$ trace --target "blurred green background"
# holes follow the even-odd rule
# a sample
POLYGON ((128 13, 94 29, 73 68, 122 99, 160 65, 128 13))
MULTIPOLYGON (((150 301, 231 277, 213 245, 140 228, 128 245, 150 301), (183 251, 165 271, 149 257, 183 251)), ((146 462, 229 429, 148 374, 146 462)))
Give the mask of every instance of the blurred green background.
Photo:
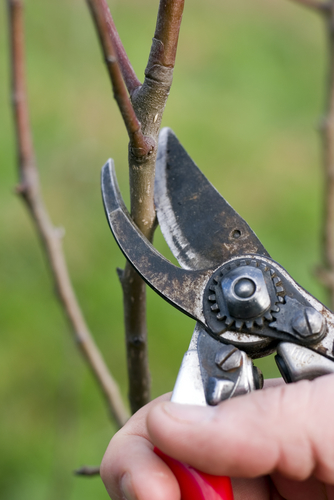
MULTIPOLYGON (((312 268, 320 261, 320 235, 322 203, 321 150, 318 132, 323 107, 326 70, 326 44, 321 21, 316 14, 283 0, 193 0, 186 3, 173 83, 163 122, 172 128, 196 162, 217 188, 250 224, 275 260, 280 261, 299 283, 323 300, 323 291, 312 276, 312 268)), ((83 500, 108 498, 99 479, 74 478, 71 471, 81 465, 99 463, 114 429, 109 420, 100 392, 78 353, 54 295, 46 264, 30 220, 22 203, 12 192, 16 183, 15 147, 10 106, 8 46, 5 1, 0 6, 0 298, 1 302, 0 323, 0 497, 4 500, 42 499, 83 500)), ((84 0, 26 0, 27 67, 32 128, 44 195, 54 223, 67 229, 64 245, 73 282, 91 329, 125 397, 127 392, 122 317, 121 292, 114 268, 124 266, 124 259, 115 244, 106 223, 102 207, 99 182, 100 168, 110 155, 114 158, 122 191, 127 201, 127 135, 114 101, 93 28, 84 0)), ((184 352, 189 342, 194 323, 148 291, 149 350, 153 397, 171 389, 184 352)), ((142 78, 155 25, 158 0, 109 0, 110 7, 124 44, 138 76, 142 78)), ((267 378, 278 375, 273 360, 260 360, 267 378)), ((168 256, 163 239, 157 232, 156 246, 168 256)))

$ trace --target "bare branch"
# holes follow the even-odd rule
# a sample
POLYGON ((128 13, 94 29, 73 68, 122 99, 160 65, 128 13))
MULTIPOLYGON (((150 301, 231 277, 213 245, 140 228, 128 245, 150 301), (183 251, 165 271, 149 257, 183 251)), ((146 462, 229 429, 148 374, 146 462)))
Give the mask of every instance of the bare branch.
MULTIPOLYGON (((131 214, 135 222, 144 235, 152 241, 156 223, 154 203, 154 183, 157 139, 163 113, 171 85, 179 32, 183 12, 184 0, 160 0, 157 22, 143 85, 129 82, 127 74, 128 60, 123 58, 124 52, 108 8, 106 0, 86 0, 91 11, 107 64, 115 95, 125 123, 132 122, 129 128, 134 135, 130 136, 129 152, 131 214), (131 96, 132 108, 126 98, 125 87, 121 79, 121 71, 131 96), (142 136, 149 147, 135 145, 143 142, 142 136), (115 53, 119 59, 120 69, 116 61, 115 53), (136 132, 136 123, 142 124, 136 132), (137 133, 137 137, 132 137, 137 133)), ((145 285, 131 265, 127 262, 124 272, 119 274, 123 290, 124 313, 126 337, 129 384, 129 399, 133 413, 150 400, 150 378, 148 366, 146 317, 146 296, 145 285)))
POLYGON ((315 269, 315 275, 320 282, 327 288, 332 289, 334 289, 334 272, 332 272, 326 269, 319 267, 315 269))
POLYGON ((155 143, 150 138, 144 136, 141 130, 141 124, 135 113, 123 79, 124 78, 127 83, 130 94, 141 85, 135 74, 131 66, 120 40, 112 19, 106 0, 86 0, 93 18, 101 46, 112 85, 114 96, 119 108, 129 136, 131 146, 136 156, 141 157, 151 153, 155 143))
MULTIPOLYGON (((147 66, 145 72, 145 80, 142 86, 132 95, 132 102, 137 116, 141 122, 143 133, 157 141, 161 120, 172 82, 172 78, 179 33, 183 10, 184 0, 160 0, 157 23, 147 66)), ((150 377, 148 367, 146 315, 146 296, 145 285, 129 263, 127 262, 122 280, 127 353, 129 384, 129 398, 132 411, 136 411, 150 400, 150 377)), ((131 214, 138 227, 148 239, 152 241, 156 223, 156 219, 154 203, 154 185, 156 153, 156 147, 150 156, 145 157, 144 162, 139 162, 133 153, 130 144, 129 157, 131 209, 131 214)))
POLYGON ((331 10, 331 2, 329 1, 306 0, 305 0, 291 0, 292 2, 297 3, 306 7, 314 10, 324 14, 329 14, 331 10))
POLYGON ((174 67, 179 34, 184 6, 184 0, 176 0, 172 1, 160 2, 156 27, 154 38, 160 41, 163 45, 163 51, 160 57, 160 64, 169 67, 174 67))
POLYGON ((11 45, 12 77, 13 107, 17 141, 18 162, 20 181, 17 191, 22 197, 33 220, 42 242, 53 277, 60 302, 73 330, 74 337, 78 345, 107 401, 110 412, 119 426, 124 424, 128 416, 120 395, 118 387, 111 375, 100 352, 97 347, 89 331, 76 298, 69 276, 62 248, 60 232, 52 224, 42 199, 39 186, 38 170, 36 166, 30 128, 26 93, 24 61, 23 10, 21 0, 7 0, 9 15, 9 29, 11 45))
POLYGON ((108 6, 105 0, 100 1, 94 0, 87 0, 88 5, 93 16, 100 41, 105 53, 110 49, 110 44, 114 50, 127 88, 130 96, 141 84, 134 71, 121 41, 108 6))
POLYGON ((80 476, 91 477, 95 476, 100 475, 100 466, 84 466, 74 471, 74 474, 80 476))
POLYGON ((317 273, 320 280, 326 287, 330 300, 330 307, 334 309, 334 281, 331 279, 334 274, 334 3, 332 0, 330 5, 331 9, 330 14, 326 19, 326 28, 327 33, 329 64, 328 74, 325 118, 321 129, 323 142, 324 184, 324 208, 322 236, 323 269, 317 273))
POLYGON ((10 34, 12 70, 12 100, 14 115, 14 119, 18 144, 18 153, 19 171, 22 185, 24 175, 22 171, 27 171, 35 163, 32 139, 30 128, 28 110, 26 100, 26 86, 24 66, 24 39, 22 5, 19 0, 8 1, 10 29, 10 34))

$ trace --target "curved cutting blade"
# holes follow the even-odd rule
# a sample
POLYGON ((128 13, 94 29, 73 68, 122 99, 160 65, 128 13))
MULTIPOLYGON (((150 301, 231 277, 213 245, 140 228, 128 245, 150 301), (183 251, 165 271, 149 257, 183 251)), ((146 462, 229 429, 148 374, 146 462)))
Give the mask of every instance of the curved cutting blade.
POLYGON ((186 269, 202 269, 215 268, 231 258, 246 254, 258 254, 268 257, 269 255, 255 234, 248 225, 217 191, 201 172, 179 142, 170 128, 163 128, 160 133, 156 168, 155 191, 155 201, 159 223, 163 234, 171 250, 182 267, 186 269))
POLYGON ((213 271, 193 271, 185 270, 174 265, 162 256, 151 244, 139 230, 131 218, 123 202, 117 183, 113 161, 109 160, 103 168, 101 181, 104 206, 108 222, 115 239, 125 256, 148 284, 166 300, 186 314, 206 325, 203 313, 203 292, 213 271))

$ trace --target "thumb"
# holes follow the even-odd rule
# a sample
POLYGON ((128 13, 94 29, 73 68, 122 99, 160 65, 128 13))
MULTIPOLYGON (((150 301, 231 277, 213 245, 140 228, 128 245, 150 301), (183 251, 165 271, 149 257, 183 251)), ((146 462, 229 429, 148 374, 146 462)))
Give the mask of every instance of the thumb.
POLYGON ((154 444, 167 454, 211 474, 250 478, 278 472, 291 479, 301 481, 313 474, 322 481, 334 483, 334 422, 332 416, 334 412, 334 375, 328 375, 311 382, 305 381, 259 391, 224 402, 216 407, 203 407, 164 402, 157 405, 148 413, 147 420, 148 432, 154 444))

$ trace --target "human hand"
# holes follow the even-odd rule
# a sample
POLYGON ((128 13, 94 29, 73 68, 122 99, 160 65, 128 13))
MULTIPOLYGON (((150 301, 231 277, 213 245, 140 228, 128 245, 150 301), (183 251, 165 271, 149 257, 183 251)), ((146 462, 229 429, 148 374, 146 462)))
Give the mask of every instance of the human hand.
POLYGON ((111 440, 101 466, 101 476, 112 500, 180 500, 180 494, 177 482, 169 468, 153 451, 154 445, 170 456, 211 474, 231 476, 235 500, 334 500, 334 374, 311 381, 304 381, 286 386, 271 382, 266 385, 276 386, 223 402, 216 407, 200 407, 174 404, 168 401, 170 395, 162 396, 137 412, 121 430, 111 440))

